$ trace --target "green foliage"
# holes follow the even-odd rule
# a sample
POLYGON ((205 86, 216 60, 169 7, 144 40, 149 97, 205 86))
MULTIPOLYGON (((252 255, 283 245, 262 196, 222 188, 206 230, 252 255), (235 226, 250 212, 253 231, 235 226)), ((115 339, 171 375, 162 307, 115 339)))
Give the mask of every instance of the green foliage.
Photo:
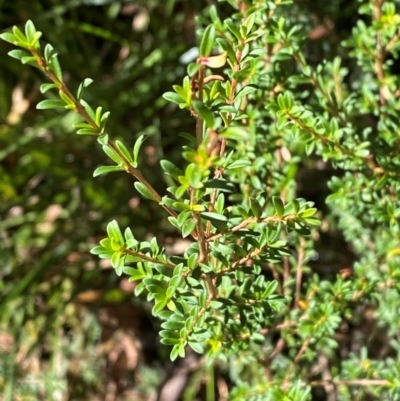
MULTIPOLYGON (((152 315, 161 321, 160 342, 170 347, 170 360, 185 356, 189 348, 206 356, 207 363, 227 372, 231 385, 230 399, 235 400, 287 400, 304 401, 313 399, 312 388, 322 389, 331 399, 400 399, 399 376, 399 342, 396 315, 400 307, 399 245, 398 158, 398 76, 391 72, 391 57, 396 60, 399 16, 395 1, 363 1, 359 10, 364 19, 358 21, 340 51, 348 51, 341 59, 336 48, 326 54, 328 61, 314 62, 308 50, 300 21, 311 27, 311 16, 297 17, 298 6, 289 1, 263 2, 230 2, 236 10, 223 20, 214 4, 198 19, 205 28, 199 41, 199 56, 188 68, 182 83, 163 95, 164 99, 177 105, 193 118, 192 135, 185 133, 180 161, 160 160, 160 169, 167 177, 166 195, 161 196, 139 163, 140 148, 146 136, 142 135, 132 144, 125 145, 106 124, 111 115, 100 106, 95 108, 83 99, 83 90, 93 81, 84 79, 75 95, 68 89, 55 51, 49 43, 42 49, 40 35, 31 21, 26 22, 25 33, 15 27, 0 38, 25 50, 11 50, 11 56, 40 69, 51 82, 41 86, 41 92, 53 97, 41 101, 36 108, 70 110, 79 116, 78 135, 94 135, 113 164, 96 168, 94 176, 123 170, 135 178, 134 187, 142 197, 160 205, 168 215, 169 228, 190 241, 183 253, 169 254, 155 235, 144 240, 114 220, 107 224, 107 235, 90 252, 109 261, 119 277, 123 274, 136 283, 135 296, 145 296, 152 306, 152 315), (344 264, 329 271, 329 264, 338 259, 328 255, 342 250, 322 248, 320 266, 313 264, 319 237, 327 232, 333 235, 340 229, 354 255, 353 267, 344 264), (362 325, 360 315, 372 317, 365 311, 371 311, 376 329, 383 329, 384 357, 370 346, 375 337, 364 328, 348 350, 340 336, 344 326, 362 325), (327 201, 329 212, 324 207, 302 197, 314 183, 310 174, 318 165, 330 172, 327 201)), ((211 400, 214 389, 207 388, 211 400)))
MULTIPOLYGON (((108 383, 116 378, 110 375, 110 348, 102 348, 105 343, 113 349, 120 347, 118 337, 124 329, 119 325, 112 338, 107 338, 108 328, 103 319, 104 308, 115 307, 112 319, 126 305, 131 305, 133 298, 118 281, 109 261, 102 261, 88 252, 101 237, 108 221, 114 219, 125 225, 135 225, 135 235, 143 239, 148 230, 155 232, 166 216, 152 204, 140 201, 129 177, 122 174, 115 181, 116 173, 92 178, 97 165, 114 168, 118 163, 106 161, 101 146, 96 148, 93 136, 74 135, 78 115, 72 110, 35 110, 35 105, 44 99, 58 100, 57 88, 52 93, 50 84, 37 68, 28 68, 5 55, 14 46, 0 40, 0 53, 4 56, 0 65, 0 206, 0 302, 2 313, 0 324, 0 399, 55 399, 54 390, 81 400, 107 397, 108 383), (45 89, 49 90, 42 96, 39 89, 45 89)), ((146 29, 132 28, 132 14, 123 2, 93 1, 35 1, 29 2, 3 2, 0 7, 2 30, 17 23, 23 32, 26 19, 31 18, 37 30, 46 32, 44 44, 51 43, 57 50, 62 69, 72 93, 77 94, 79 83, 84 82, 86 87, 80 94, 95 110, 100 105, 104 111, 113 109, 112 118, 107 122, 118 135, 117 140, 133 144, 143 134, 147 139, 138 155, 143 170, 148 175, 155 170, 147 152, 151 150, 164 151, 176 161, 176 152, 170 151, 177 123, 185 125, 191 120, 165 109, 165 102, 157 100, 184 71, 177 71, 175 62, 188 46, 174 33, 179 29, 187 32, 183 16, 192 9, 167 10, 165 1, 151 3, 150 8, 142 1, 141 16, 153 15, 146 29), (159 53, 161 48, 164 57, 142 64, 150 55, 159 53), (88 89, 88 75, 94 82, 88 89), (163 126, 158 125, 162 109, 163 126), (145 40, 150 33, 152 41, 145 40)), ((137 307, 141 312, 137 318, 129 320, 128 329, 145 338, 154 337, 143 303, 139 302, 137 307)), ((162 189, 164 184, 158 175, 150 175, 151 182, 162 189)), ((143 385, 141 393, 144 398, 156 387, 143 385)), ((163 351, 156 349, 156 353, 164 361, 163 351)), ((158 382, 164 373, 156 371, 158 382)), ((128 376, 129 385, 133 384, 133 376, 128 376)))

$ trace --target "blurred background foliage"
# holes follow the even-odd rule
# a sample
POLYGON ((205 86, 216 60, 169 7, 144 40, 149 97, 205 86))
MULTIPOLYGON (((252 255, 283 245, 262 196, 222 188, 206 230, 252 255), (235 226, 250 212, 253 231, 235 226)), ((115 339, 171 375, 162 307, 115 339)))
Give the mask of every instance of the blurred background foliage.
MULTIPOLYGON (((123 173, 92 178, 93 170, 107 159, 92 137, 77 137, 72 127, 76 117, 72 112, 36 111, 35 106, 42 98, 38 88, 44 80, 39 71, 25 66, 5 55, 13 46, 0 42, 0 292, 0 392, 5 400, 156 400, 158 389, 170 370, 168 351, 160 346, 154 328, 158 324, 150 318, 149 306, 132 295, 132 283, 117 277, 110 265, 101 262, 87 251, 103 237, 106 223, 115 217, 122 226, 132 226, 138 239, 157 235, 160 243, 179 251, 180 244, 166 223, 166 216, 156 204, 141 202, 134 188, 131 177, 123 173)), ((196 19, 212 1, 167 0, 115 1, 107 0, 0 0, 0 32, 14 25, 22 26, 29 18, 44 35, 43 39, 57 49, 67 83, 74 91, 83 79, 90 77, 95 81, 84 96, 89 103, 112 112, 108 128, 112 135, 129 145, 141 134, 149 135, 142 152, 143 173, 161 193, 166 186, 158 162, 165 157, 179 164, 181 146, 178 134, 183 131, 193 132, 192 118, 160 97, 185 75, 187 60, 181 56, 196 45, 196 19)), ((338 44, 351 30, 356 1, 297 1, 292 16, 303 24, 308 35, 307 55, 315 64, 340 52, 338 44)), ((314 185, 300 185, 304 192, 300 194, 323 208, 329 169, 321 172, 309 161, 307 179, 314 185)), ((183 399, 192 400, 201 392, 202 372, 196 372, 186 387, 183 399)), ((340 260, 331 259, 340 265, 325 274, 333 274, 351 260, 344 249, 340 260)), ((319 245, 332 249, 332 241, 341 240, 331 236, 319 245)), ((227 4, 221 2, 218 6, 222 16, 232 10, 227 4)), ((189 372, 193 369, 189 365, 182 368, 189 372)))
MULTIPOLYGON (((162 377, 157 371, 165 362, 166 356, 159 346, 145 305, 132 306, 132 287, 129 282, 119 280, 109 265, 101 263, 87 251, 103 236, 106 223, 115 217, 124 225, 133 226, 139 238, 154 233, 168 237, 169 233, 162 229, 165 217, 155 204, 142 204, 134 189, 132 179, 125 174, 92 179, 94 169, 105 162, 105 156, 92 138, 76 136, 72 127, 76 117, 73 113, 36 112, 35 106, 42 97, 38 89, 44 79, 38 70, 19 65, 5 56, 9 48, 3 41, 0 48, 3 60, 0 64, 0 233, 0 281, 1 303, 0 348, 0 391, 6 399, 100 399, 124 394, 125 388, 136 388, 130 399, 145 399, 162 377), (153 367, 141 374, 147 365, 153 367)), ((88 102, 112 111, 109 129, 126 144, 132 144, 141 133, 149 135, 143 154, 145 173, 156 187, 165 187, 157 162, 164 152, 173 153, 179 131, 192 122, 187 115, 169 109, 160 96, 186 72, 179 59, 194 44, 194 5, 188 1, 122 1, 88 0, 8 1, 0 2, 0 30, 4 31, 13 25, 21 25, 30 18, 44 34, 44 38, 58 50, 69 87, 75 90, 84 78, 91 77, 95 82, 86 94, 88 102)))

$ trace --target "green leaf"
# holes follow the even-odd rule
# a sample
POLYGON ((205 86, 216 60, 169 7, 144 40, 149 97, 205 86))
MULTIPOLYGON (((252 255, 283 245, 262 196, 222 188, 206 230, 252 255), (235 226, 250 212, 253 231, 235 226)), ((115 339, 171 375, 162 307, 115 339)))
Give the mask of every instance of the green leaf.
POLYGON ((63 101, 59 100, 55 100, 47 99, 42 101, 37 104, 36 108, 41 110, 48 109, 54 109, 61 108, 65 109, 66 105, 63 101))
POLYGON ((100 127, 103 134, 104 132, 104 130, 110 114, 110 112, 108 111, 104 113, 103 114, 100 121, 100 127))
POLYGON ((227 40, 221 38, 217 38, 217 43, 221 46, 223 50, 227 52, 228 58, 232 61, 230 62, 235 63, 237 60, 235 52, 231 45, 227 40))
POLYGON ((201 119, 203 119, 206 124, 207 128, 214 128, 215 124, 215 121, 214 116, 212 111, 205 106, 203 102, 197 100, 193 100, 195 101, 192 101, 192 106, 195 111, 201 119))
POLYGON ((70 98, 64 91, 60 89, 59 91, 59 95, 62 101, 64 101, 66 105, 65 107, 68 109, 75 109, 75 106, 73 102, 70 98))
POLYGON ((101 166, 97 168, 96 168, 94 172, 93 173, 93 177, 96 177, 100 175, 109 173, 110 172, 120 171, 124 169, 123 168, 118 166, 101 166))
POLYGON ((38 67, 38 62, 37 64, 38 58, 35 56, 28 56, 26 57, 22 57, 21 59, 21 63, 23 64, 27 64, 31 65, 35 67, 38 67))
POLYGON ((154 201, 155 199, 151 192, 148 189, 143 183, 137 181, 137 182, 134 183, 134 185, 136 189, 143 197, 154 201))
POLYGON ((190 210, 197 212, 202 212, 206 210, 205 206, 203 205, 195 204, 197 205, 192 205, 190 206, 190 210))
POLYGON ((109 137, 108 134, 102 134, 97 137, 97 141, 103 146, 108 146, 108 141, 109 137))
POLYGON ((162 287, 152 284, 147 285, 145 284, 148 291, 153 294, 158 294, 163 296, 164 299, 166 294, 166 289, 162 287))
POLYGON ((40 92, 43 94, 49 90, 55 88, 53 89, 58 89, 59 87, 59 85, 58 84, 50 83, 43 83, 45 84, 41 84, 40 88, 40 92))
POLYGON ((180 338, 179 332, 174 330, 161 330, 159 334, 161 337, 166 338, 180 338))
POLYGON ((50 60, 48 62, 48 66, 54 73, 58 79, 62 82, 63 80, 61 67, 58 60, 57 56, 54 54, 50 60))
POLYGON ((255 198, 251 197, 249 199, 250 203, 250 207, 255 217, 259 218, 261 215, 263 211, 263 210, 260 204, 255 198))
POLYGON ((36 49, 40 49, 39 39, 41 38, 42 34, 42 32, 36 32, 33 39, 32 40, 30 44, 30 45, 36 49))
MULTIPOLYGON (((258 332, 254 333, 251 336, 252 342, 253 340, 256 344, 263 345, 265 342, 265 336, 260 333, 256 333, 258 332)), ((286 397, 283 394, 278 397, 283 399, 286 397)))
POLYGON ((163 329, 167 330, 171 330, 175 331, 176 330, 180 330, 183 326, 183 322, 179 321, 169 320, 167 321, 162 323, 161 326, 163 329))
POLYGON ((264 34, 265 34, 265 30, 263 29, 257 29, 257 30, 253 32, 250 34, 249 35, 247 31, 246 34, 247 36, 245 42, 246 44, 250 42, 255 40, 264 34))
POLYGON ((300 217, 305 218, 314 216, 317 212, 317 208, 308 208, 299 214, 300 217))
POLYGON ((138 157, 140 149, 143 143, 146 139, 147 138, 145 135, 141 135, 136 141, 133 148, 133 161, 137 163, 138 161, 138 157))
POLYGON ((173 87, 174 91, 184 99, 187 101, 188 97, 190 94, 185 92, 184 88, 182 86, 178 85, 173 85, 173 87))
POLYGON ((195 229, 197 224, 197 220, 193 218, 192 218, 185 221, 182 226, 182 237, 185 238, 189 236, 194 230, 195 229))
MULTIPOLYGON (((190 163, 187 167, 185 171, 185 179, 187 179, 189 183, 192 188, 198 189, 203 187, 203 183, 201 181, 202 177, 202 173, 199 169, 197 165, 194 163, 190 163)), ((180 182, 183 184, 186 182, 182 181, 180 182)))
POLYGON ((277 102, 279 106, 279 108, 282 110, 284 110, 288 107, 286 107, 284 95, 281 93, 280 93, 277 98, 277 102))
POLYGON ((138 283, 138 284, 135 288, 134 292, 135 296, 139 296, 145 289, 145 287, 143 283, 141 282, 142 283, 138 283))
POLYGON ((171 349, 170 357, 171 361, 177 360, 176 359, 179 355, 179 350, 180 352, 179 346, 180 342, 178 338, 178 343, 175 345, 174 346, 172 350, 171 349))
MULTIPOLYGON (((15 49, 8 52, 8 54, 9 56, 14 58, 20 60, 25 57, 30 56, 30 54, 23 50, 17 49, 15 49)), ((55 85, 53 84, 46 84, 49 85, 55 85)))
POLYGON ((384 174, 375 185, 375 190, 378 190, 384 187, 387 183, 389 178, 387 174, 384 174))
POLYGON ((238 40, 240 40, 242 39, 240 31, 237 25, 231 20, 225 20, 225 23, 228 28, 234 35, 238 40))
POLYGON ((91 125, 85 122, 79 121, 81 122, 77 122, 73 124, 73 127, 79 129, 87 128, 91 128, 91 125))
POLYGON ((168 160, 162 160, 161 159, 160 164, 164 172, 170 175, 175 179, 178 180, 178 177, 183 175, 184 174, 182 170, 180 169, 174 164, 168 160))
MULTIPOLYGON (((183 210, 179 215, 177 219, 180 227, 182 225, 186 220, 192 216, 192 212, 189 210, 183 210)), ((185 205, 187 206, 187 209, 191 208, 190 207, 189 205, 185 205)), ((178 210, 178 207, 177 208, 178 210)))
POLYGON ((179 132, 179 137, 181 137, 185 139, 189 142, 189 144, 194 146, 196 144, 196 140, 194 135, 185 132, 181 132, 180 134, 179 132))
POLYGON ((211 53, 212 52, 215 40, 215 29, 214 25, 210 24, 204 31, 200 45, 200 56, 203 57, 208 57, 211 53))
MULTIPOLYGON (((177 288, 179 284, 179 281, 177 284, 173 286, 169 286, 166 293, 166 297, 169 299, 171 299, 175 294, 177 288)), ((177 277, 181 280, 183 278, 181 277, 177 277)), ((175 275, 174 277, 176 277, 175 275)))
POLYGON ((222 193, 221 192, 218 196, 214 206, 217 213, 222 214, 223 210, 224 210, 225 198, 224 194, 222 193))
POLYGON ((275 280, 273 281, 271 281, 266 284, 266 287, 262 295, 262 298, 267 298, 275 292, 275 291, 278 286, 278 282, 275 280))
POLYGON ((90 78, 87 78, 79 85, 77 93, 77 99, 80 100, 82 96, 84 89, 88 87, 94 81, 90 78))
POLYGON ((218 189, 222 192, 230 193, 234 193, 236 192, 236 188, 234 184, 225 180, 221 179, 212 179, 208 181, 203 185, 207 188, 213 188, 218 189))
POLYGON ((133 235, 132 230, 128 227, 125 229, 124 236, 126 240, 127 241, 131 240, 135 240, 134 236, 133 235))
POLYGON ((47 63, 49 64, 51 61, 53 57, 54 59, 57 55, 57 53, 51 44, 47 44, 44 49, 44 54, 46 62, 47 63))
POLYGON ((85 101, 82 99, 80 99, 80 104, 84 107, 86 111, 89 115, 94 122, 96 118, 94 111, 90 105, 85 101))
POLYGON ((121 231, 118 224, 116 220, 114 220, 107 224, 107 231, 108 237, 112 240, 114 240, 117 244, 121 245, 124 243, 124 239, 122 235, 121 231))
POLYGON ((35 39, 36 30, 34 25, 32 21, 30 20, 28 20, 25 25, 25 34, 29 42, 32 43, 35 39))
POLYGON ((18 41, 18 40, 15 36, 15 35, 9 32, 7 32, 2 34, 1 33, 0 38, 3 40, 12 44, 16 44, 18 41))
POLYGON ((200 354, 203 354, 204 352, 204 348, 199 342, 191 341, 189 339, 188 343, 191 348, 196 352, 200 354))
POLYGON ((125 267, 123 272, 130 276, 129 279, 130 282, 141 280, 146 277, 146 275, 144 271, 140 269, 137 269, 125 267))
POLYGON ((256 15, 253 11, 246 20, 245 25, 247 29, 247 33, 250 33, 253 27, 255 21, 255 17, 256 15))
POLYGON ((113 161, 119 165, 120 164, 122 164, 122 160, 120 158, 109 146, 105 145, 102 148, 103 150, 113 161))
POLYGON ((156 300, 156 301, 152 309, 152 314, 155 316, 164 309, 167 303, 167 300, 165 299, 161 300, 156 300))
MULTIPOLYGON (((183 264, 181 264, 174 267, 173 276, 171 279, 169 283, 169 287, 167 288, 178 288, 181 283, 183 279, 182 272, 183 268, 183 264)), ((190 266, 190 258, 189 256, 188 263, 190 266)))
POLYGON ((199 64, 192 62, 193 63, 189 63, 187 67, 187 73, 189 77, 193 77, 199 70, 199 69, 203 67, 199 64))
POLYGON ((229 126, 226 130, 221 133, 220 136, 224 138, 231 139, 238 141, 247 141, 249 138, 249 133, 247 129, 243 127, 239 126, 229 126))
POLYGON ((21 42, 26 42, 24 43, 29 44, 29 42, 26 37, 22 32, 17 26, 13 26, 12 31, 14 35, 17 39, 17 40, 21 42))
POLYGON ((245 25, 240 25, 239 29, 240 29, 241 36, 244 38, 246 38, 248 33, 247 28, 245 25))
POLYGON ((181 228, 181 227, 176 218, 172 216, 169 216, 168 219, 171 225, 180 230, 181 228))
POLYGON ((272 198, 272 202, 274 206, 276 213, 278 216, 282 217, 284 213, 284 206, 282 201, 281 198, 277 197, 278 196, 273 196, 272 198))
POLYGON ((314 217, 307 217, 309 218, 303 218, 305 219, 303 221, 307 224, 313 226, 320 226, 321 224, 321 222, 318 218, 314 217))
POLYGON ((312 140, 312 141, 306 144, 305 145, 305 152, 307 156, 311 155, 314 150, 316 143, 316 141, 312 140))
POLYGON ((247 167, 252 165, 252 163, 250 160, 244 159, 240 159, 242 160, 237 160, 232 163, 228 166, 227 165, 226 169, 233 169, 247 167))
POLYGON ((90 253, 96 255, 98 255, 109 252, 106 247, 100 246, 96 246, 92 248, 91 247, 90 253))
POLYGON ((235 101, 241 98, 257 91, 258 87, 254 85, 249 85, 245 86, 241 89, 237 93, 235 97, 235 101))
POLYGON ((92 128, 81 128, 83 129, 79 129, 76 133, 79 135, 90 135, 97 136, 99 135, 97 131, 96 131, 92 128))
POLYGON ((114 253, 111 258, 111 263, 115 270, 116 270, 116 274, 120 277, 123 272, 124 260, 124 255, 120 252, 114 252, 114 253))
POLYGON ((168 206, 170 208, 174 208, 173 203, 174 203, 174 199, 171 198, 165 195, 165 197, 164 195, 159 203, 162 206, 168 206))
MULTIPOLYGON (((298 213, 300 208, 300 204, 298 200, 299 199, 294 199, 290 204, 292 205, 294 212, 295 213, 297 214, 298 213)), ((286 206, 285 209, 286 211, 286 206)))
POLYGON ((182 103, 186 103, 186 100, 182 98, 179 94, 169 91, 171 92, 167 92, 162 95, 163 98, 170 102, 175 103, 179 105, 182 103))
POLYGON ((184 184, 186 185, 181 185, 180 187, 176 188, 176 189, 174 194, 176 199, 181 199, 186 193, 189 187, 189 184, 184 184))
MULTIPOLYGON (((184 358, 185 356, 185 348, 186 342, 184 343, 181 342, 179 345, 178 353, 181 358, 184 358)), ((183 330, 182 328, 181 332, 183 330)))
POLYGON ((159 341, 163 344, 166 345, 175 345, 180 343, 180 339, 170 338, 163 338, 159 341))
POLYGON ((201 217, 212 222, 214 221, 221 222, 227 222, 228 220, 229 219, 225 216, 221 214, 213 212, 203 212, 202 214, 201 212, 201 217))
POLYGON ((117 140, 116 139, 115 143, 120 152, 121 152, 126 159, 130 162, 132 162, 132 158, 128 150, 124 144, 121 141, 117 140))
POLYGON ((213 3, 209 9, 209 14, 213 23, 217 26, 217 28, 221 25, 221 21, 218 15, 216 6, 213 3))

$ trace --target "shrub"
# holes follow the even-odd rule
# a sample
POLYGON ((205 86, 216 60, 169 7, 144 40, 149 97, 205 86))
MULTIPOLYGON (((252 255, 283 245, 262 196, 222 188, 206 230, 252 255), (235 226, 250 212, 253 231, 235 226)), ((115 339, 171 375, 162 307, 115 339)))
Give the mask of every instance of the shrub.
MULTIPOLYGON (((41 70, 51 82, 41 85, 42 93, 59 93, 40 102, 37 109, 61 108, 75 111, 82 119, 75 124, 79 135, 94 135, 113 164, 96 168, 94 176, 123 171, 135 177, 134 187, 142 197, 160 205, 169 216, 168 221, 183 237, 192 240, 183 254, 169 255, 156 238, 141 242, 130 227, 122 228, 115 219, 107 225, 107 236, 90 252, 110 260, 118 275, 126 274, 136 284, 135 295, 144 295, 152 305, 152 314, 161 320, 161 343, 171 346, 170 358, 184 357, 189 347, 206 357, 206 363, 229 378, 231 400, 307 400, 324 396, 328 399, 400 399, 397 316, 400 309, 398 264, 399 260, 398 149, 398 78, 393 71, 398 52, 398 16, 395 2, 376 0, 362 2, 359 11, 362 16, 340 48, 331 50, 329 61, 315 62, 303 29, 311 27, 311 15, 300 14, 292 1, 228 1, 235 9, 227 19, 221 20, 216 6, 209 7, 207 17, 198 17, 203 26, 197 59, 187 65, 187 76, 162 97, 190 114, 196 123, 193 131, 179 134, 185 139, 180 164, 165 158, 159 162, 170 183, 163 197, 146 178, 140 166, 140 149, 146 137, 141 135, 131 147, 116 138, 107 124, 110 112, 90 106, 82 97, 91 80, 86 78, 75 93, 67 87, 56 52, 49 43, 43 49, 40 43, 41 34, 29 20, 24 33, 16 27, 0 37, 20 48, 8 54, 41 70), (327 191, 314 177, 321 170, 329 182, 328 207, 300 197, 327 191), (322 243, 341 232, 347 244, 328 246, 322 243), (346 246, 351 257, 340 257, 346 246)), ((213 368, 209 370, 207 397, 214 400, 213 368)))

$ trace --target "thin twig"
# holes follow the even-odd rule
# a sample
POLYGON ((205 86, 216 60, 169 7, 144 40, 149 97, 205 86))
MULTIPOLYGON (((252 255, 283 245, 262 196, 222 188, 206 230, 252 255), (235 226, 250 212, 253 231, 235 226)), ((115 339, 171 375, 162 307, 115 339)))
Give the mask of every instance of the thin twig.
MULTIPOLYGON (((385 60, 386 52, 382 42, 382 38, 381 31, 377 30, 376 36, 377 44, 375 58, 375 65, 374 63, 375 70, 379 83, 379 87, 380 105, 383 106, 386 102, 389 95, 390 94, 389 89, 385 82, 385 77, 383 65, 385 60)), ((385 0, 374 0, 374 21, 379 22, 382 18, 382 7, 385 0)))
POLYGON ((286 283, 289 281, 291 276, 290 271, 290 267, 289 260, 288 256, 284 256, 282 259, 283 267, 282 287, 283 289, 284 295, 289 295, 290 291, 290 290, 287 286, 286 288, 286 283))
POLYGON ((313 381, 309 383, 311 386, 316 387, 323 386, 327 384, 333 384, 337 386, 341 385, 348 386, 379 386, 388 387, 394 384, 388 380, 382 379, 354 379, 352 380, 329 380, 313 381))
MULTIPOLYGON (((201 117, 197 116, 196 116, 196 139, 197 147, 201 145, 203 140, 204 121, 201 117)), ((198 87, 198 95, 197 97, 199 101, 203 101, 203 94, 204 76, 204 72, 205 68, 202 64, 198 72, 198 79, 197 83, 198 87)))
POLYGON ((327 401, 335 401, 337 398, 337 392, 335 386, 332 382, 332 375, 331 370, 329 366, 329 362, 327 356, 321 353, 318 356, 318 367, 320 368, 323 381, 326 382, 323 386, 327 395, 327 401))
POLYGON ((283 386, 286 386, 295 367, 307 349, 312 338, 312 335, 305 340, 305 341, 301 347, 293 361, 290 366, 287 372, 283 381, 283 386))
POLYGON ((294 304, 297 308, 301 293, 301 289, 303 266, 304 262, 305 250, 306 242, 304 238, 305 237, 300 237, 300 244, 299 248, 298 257, 296 276, 295 300, 294 304))
POLYGON ((154 263, 161 264, 171 269, 173 269, 177 266, 173 264, 172 263, 154 258, 146 255, 141 252, 134 251, 129 249, 126 249, 122 252, 126 254, 134 257, 138 257, 143 260, 154 263))
POLYGON ((400 30, 397 31, 397 32, 387 44, 385 47, 385 52, 390 52, 393 47, 400 39, 400 30))

